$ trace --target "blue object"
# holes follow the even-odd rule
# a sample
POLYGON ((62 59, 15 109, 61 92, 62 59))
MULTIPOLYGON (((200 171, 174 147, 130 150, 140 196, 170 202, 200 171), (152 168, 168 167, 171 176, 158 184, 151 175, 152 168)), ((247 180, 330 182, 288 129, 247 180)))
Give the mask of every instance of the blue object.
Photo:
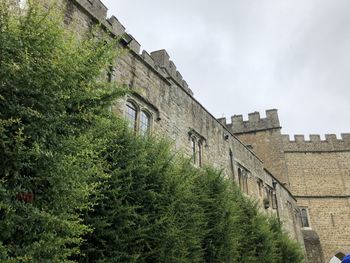
POLYGON ((342 263, 350 263, 350 254, 349 254, 345 256, 341 262, 342 263))

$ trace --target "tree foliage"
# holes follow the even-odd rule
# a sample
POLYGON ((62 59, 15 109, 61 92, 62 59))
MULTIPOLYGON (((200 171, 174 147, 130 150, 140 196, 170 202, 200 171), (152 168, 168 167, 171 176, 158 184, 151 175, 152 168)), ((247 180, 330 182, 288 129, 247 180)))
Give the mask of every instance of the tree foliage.
POLYGON ((101 71, 110 64, 115 54, 115 41, 108 41, 100 34, 98 38, 92 34, 79 39, 63 27, 63 18, 53 5, 50 10, 45 9, 33 1, 24 12, 12 8, 6 0, 0 0, 0 167, 0 232, 1 250, 0 261, 19 262, 65 262, 73 254, 78 253, 82 235, 91 229, 81 221, 80 213, 92 205, 91 197, 98 184, 98 179, 106 176, 103 159, 99 158, 102 145, 90 130, 106 111, 106 106, 121 92, 110 85, 101 81, 101 71))
POLYGON ((118 51, 116 41, 105 35, 101 29, 92 29, 90 34, 78 37, 64 26, 62 14, 54 7, 45 9, 32 0, 24 13, 9 7, 7 0, 0 0, 0 219, 0 262, 165 262, 169 263, 204 262, 210 263, 235 262, 302 262, 302 254, 297 244, 289 239, 275 219, 268 218, 259 212, 256 204, 244 197, 236 186, 219 172, 209 167, 201 169, 194 167, 187 159, 172 153, 171 146, 166 140, 136 135, 128 129, 124 122, 108 112, 108 105, 126 91, 102 80, 105 69, 110 67, 118 51))
POLYGON ((153 138, 139 137, 132 134, 125 128, 120 130, 113 128, 110 139, 110 143, 104 156, 109 164, 109 177, 104 184, 103 197, 93 211, 87 214, 86 221, 94 227, 95 231, 89 235, 83 250, 86 255, 87 262, 201 262, 202 251, 200 242, 202 234, 201 225, 204 221, 202 217, 201 208, 194 200, 195 196, 192 192, 195 170, 189 162, 174 159, 170 152, 169 145, 165 142, 158 142, 153 138))
POLYGON ((86 215, 86 221, 96 229, 87 235, 87 241, 82 248, 83 254, 79 262, 206 262, 210 263, 257 262, 275 263, 286 262, 302 262, 303 255, 299 246, 284 233, 278 220, 264 215, 260 213, 257 204, 243 196, 240 190, 219 172, 211 168, 197 169, 187 160, 171 154, 168 143, 151 138, 136 137, 127 130, 113 129, 111 142, 105 157, 110 165, 109 175, 103 190, 103 197, 95 208, 86 215))

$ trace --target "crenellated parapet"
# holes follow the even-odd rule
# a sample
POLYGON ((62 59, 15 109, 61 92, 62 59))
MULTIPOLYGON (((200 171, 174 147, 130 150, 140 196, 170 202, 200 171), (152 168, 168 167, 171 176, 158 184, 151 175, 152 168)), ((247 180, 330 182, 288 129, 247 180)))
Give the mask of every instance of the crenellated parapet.
POLYGON ((222 118, 218 120, 225 125, 230 129, 231 129, 233 133, 237 134, 242 133, 253 132, 281 128, 280 125, 277 110, 275 109, 266 110, 266 118, 261 118, 259 112, 248 113, 248 120, 243 120, 243 115, 235 115, 231 117, 231 123, 229 124, 226 123, 226 119, 222 118))
POLYGON ((121 41, 136 55, 146 64, 164 77, 172 79, 172 80, 190 95, 193 96, 192 90, 188 88, 188 84, 183 78, 180 72, 178 71, 174 62, 170 60, 168 53, 164 49, 152 52, 150 54, 144 50, 141 53, 141 46, 137 40, 133 36, 126 32, 126 29, 118 19, 114 15, 107 19, 107 14, 108 8, 99 0, 73 0, 82 7, 96 20, 111 32, 113 35, 121 37, 121 41))
POLYGON ((150 53, 151 57, 157 66, 158 66, 166 72, 169 77, 173 79, 176 83, 182 87, 189 93, 193 95, 192 91, 188 88, 188 84, 187 83, 183 78, 180 72, 178 71, 174 62, 170 60, 170 57, 165 49, 155 51, 150 53))
POLYGON ((98 20, 104 22, 105 18, 106 20, 108 8, 99 0, 73 0, 76 2, 80 5, 98 20))
POLYGON ((290 140, 289 135, 282 135, 284 151, 287 152, 322 152, 345 151, 350 151, 350 133, 341 134, 341 139, 338 139, 335 134, 325 134, 325 140, 321 140, 320 135, 310 135, 310 140, 305 140, 304 135, 294 135, 294 140, 290 140))

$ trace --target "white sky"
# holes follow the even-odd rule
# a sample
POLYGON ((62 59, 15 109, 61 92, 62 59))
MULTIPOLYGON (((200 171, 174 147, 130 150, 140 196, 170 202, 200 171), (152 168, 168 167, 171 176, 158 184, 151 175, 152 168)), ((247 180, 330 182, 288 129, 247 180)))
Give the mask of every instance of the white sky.
POLYGON ((249 112, 259 111, 263 117, 266 109, 278 108, 283 134, 317 134, 350 132, 350 14, 350 0, 240 0, 179 0, 175 1, 163 0, 102 0, 110 10, 109 15, 115 15, 133 36, 139 41, 143 48, 149 52, 160 49, 166 49, 182 75, 193 91, 196 98, 216 117, 224 116, 229 120, 231 115, 243 114, 245 120, 249 112))

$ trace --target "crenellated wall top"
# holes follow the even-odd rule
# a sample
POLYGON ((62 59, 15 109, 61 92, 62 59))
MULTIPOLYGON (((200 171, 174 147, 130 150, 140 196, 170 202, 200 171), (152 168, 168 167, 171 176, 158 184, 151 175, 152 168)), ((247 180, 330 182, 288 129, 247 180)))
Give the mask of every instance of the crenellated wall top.
POLYGON ((127 47, 131 50, 142 59, 144 63, 148 64, 162 75, 173 80, 176 84, 183 88, 189 95, 193 96, 193 93, 191 89, 189 89, 187 82, 183 79, 182 74, 178 71, 174 62, 170 60, 170 56, 168 55, 167 51, 163 49, 152 52, 150 54, 144 50, 141 53, 141 45, 133 36, 126 32, 126 28, 122 24, 115 16, 107 17, 108 8, 104 5, 102 1, 98 0, 74 0, 82 7, 93 17, 106 27, 110 32, 116 36, 121 36, 127 47))
POLYGON ((235 115, 231 117, 231 123, 227 123, 225 118, 220 118, 219 121, 223 124, 227 126, 232 132, 236 134, 243 133, 259 131, 272 129, 281 128, 280 125, 277 110, 275 109, 266 110, 266 118, 261 118, 259 112, 248 113, 248 120, 243 120, 243 115, 235 115))
POLYGON ((325 140, 321 140, 320 135, 310 135, 310 140, 305 140, 304 135, 294 135, 294 140, 290 140, 290 135, 282 135, 284 150, 286 152, 322 152, 345 151, 350 151, 350 133, 342 133, 339 140, 335 134, 325 134, 325 140))

